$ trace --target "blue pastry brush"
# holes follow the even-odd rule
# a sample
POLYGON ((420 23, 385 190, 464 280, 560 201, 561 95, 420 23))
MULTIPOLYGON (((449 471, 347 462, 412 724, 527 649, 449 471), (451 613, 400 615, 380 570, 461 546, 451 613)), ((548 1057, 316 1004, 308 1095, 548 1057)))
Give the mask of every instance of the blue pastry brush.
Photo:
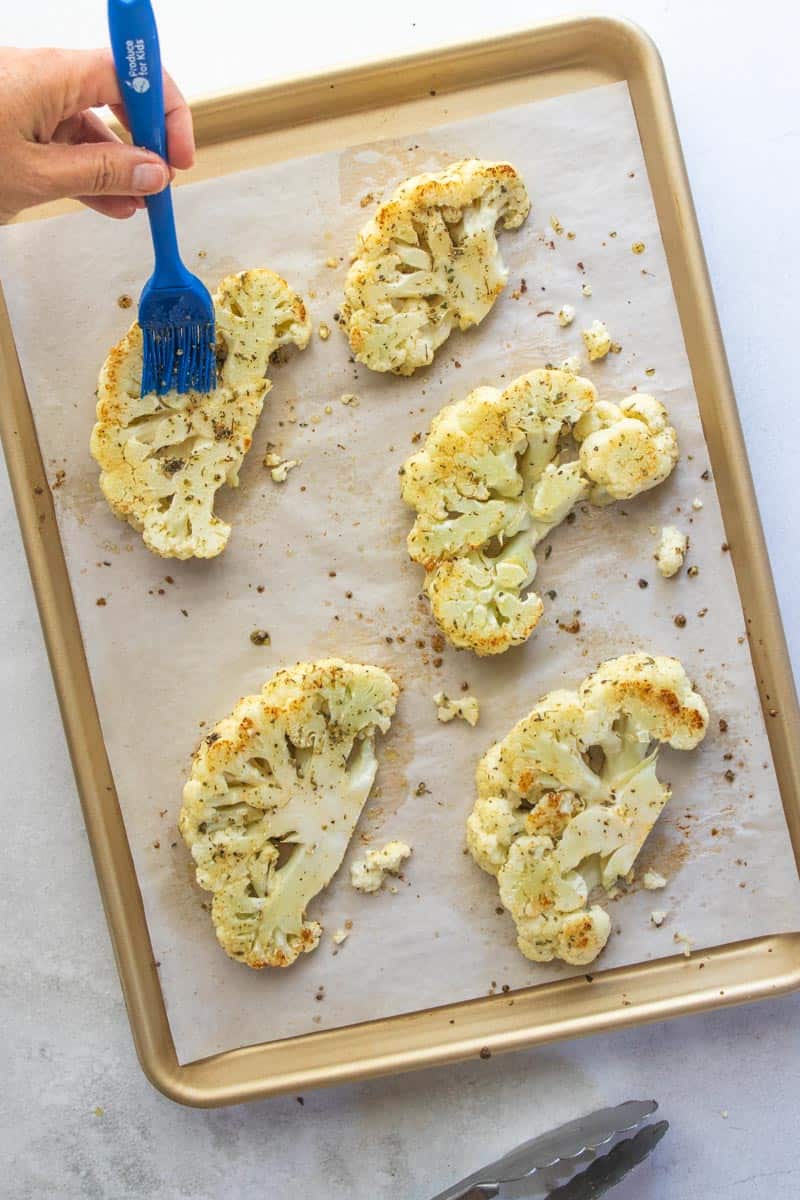
MULTIPOLYGON (((213 304, 206 286, 183 265, 178 248, 170 186, 146 199, 155 256, 154 272, 145 285, 140 298, 138 320, 143 332, 143 366, 141 394, 213 390, 216 384, 215 323, 213 304)), ((112 49, 133 142, 167 159, 166 133, 161 62, 157 30, 150 0, 108 0, 108 17, 112 49)))

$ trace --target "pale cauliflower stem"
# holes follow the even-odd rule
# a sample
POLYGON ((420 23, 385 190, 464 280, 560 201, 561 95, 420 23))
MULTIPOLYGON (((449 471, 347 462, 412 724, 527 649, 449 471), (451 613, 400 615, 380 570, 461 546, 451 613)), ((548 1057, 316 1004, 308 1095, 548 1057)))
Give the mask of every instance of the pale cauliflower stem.
POLYGON ((481 322, 506 284, 508 273, 499 251, 496 235, 498 222, 508 231, 520 227, 529 213, 530 204, 524 183, 512 165, 468 159, 453 163, 442 173, 420 175, 405 181, 359 233, 354 259, 346 278, 341 320, 355 358, 375 371, 407 375, 432 362, 435 353, 454 328, 466 329, 481 322))
POLYGON ((231 527, 213 513, 215 494, 222 485, 237 486, 240 465, 251 444, 253 432, 271 383, 265 376, 272 352, 290 342, 302 349, 309 342, 311 327, 302 301, 281 277, 266 269, 255 269, 224 277, 214 296, 217 342, 217 385, 213 392, 140 396, 142 364, 142 332, 136 323, 111 351, 100 373, 96 423, 91 438, 91 452, 101 469, 100 486, 114 514, 141 532, 147 549, 166 558, 214 557, 225 548, 231 527))
POLYGON ((500 898, 516 922, 519 949, 528 959, 545 962, 558 958, 577 966, 591 962, 605 946, 610 932, 610 916, 588 898, 597 884, 608 890, 629 871, 670 795, 670 787, 657 779, 656 766, 660 743, 682 750, 693 749, 704 737, 708 722, 707 708, 677 660, 637 653, 604 662, 576 691, 557 690, 548 694, 480 761, 476 776, 478 797, 467 823, 467 843, 476 863, 498 879, 500 898))
POLYGON ((397 875, 402 869, 402 863, 412 855, 412 848, 402 841, 395 840, 387 843, 381 848, 368 851, 364 858, 353 863, 351 867, 351 884, 355 889, 364 893, 374 893, 381 889, 386 874, 397 875))
POLYGON ((541 597, 527 590, 537 574, 536 548, 583 498, 599 504, 632 497, 660 483, 677 461, 677 439, 659 400, 638 394, 617 405, 599 401, 593 384, 568 370, 538 369, 513 381, 504 391, 484 386, 439 411, 424 445, 401 469, 401 496, 418 514, 408 538, 409 555, 426 569, 424 588, 439 626, 453 646, 472 648, 478 655, 497 654, 526 641, 544 612, 541 597), (564 442, 569 436, 580 445, 577 459, 567 460, 564 442))
POLYGON ((664 578, 670 578, 677 574, 683 564, 689 545, 688 536, 681 532, 675 525, 667 525, 662 528, 655 555, 658 570, 664 578))
POLYGON ((377 771, 374 743, 376 732, 388 730, 399 689, 383 669, 332 659, 299 664, 273 676, 258 695, 246 697, 203 740, 194 757, 190 778, 184 788, 179 828, 195 862, 197 882, 213 894, 211 913, 219 942, 227 954, 253 968, 290 966, 301 954, 316 948, 322 926, 306 919, 306 906, 329 882, 340 865, 377 771))

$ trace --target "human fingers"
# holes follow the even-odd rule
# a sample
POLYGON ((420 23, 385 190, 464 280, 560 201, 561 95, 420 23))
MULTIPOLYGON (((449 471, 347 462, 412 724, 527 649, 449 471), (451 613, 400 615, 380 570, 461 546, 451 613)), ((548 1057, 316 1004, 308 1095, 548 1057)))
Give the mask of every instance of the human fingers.
POLYGON ((132 217, 138 211, 138 203, 137 198, 128 196, 107 196, 103 197, 77 196, 76 198, 87 207, 107 217, 123 220, 132 217))
POLYGON ((62 121, 53 134, 52 141, 69 144, 77 144, 87 142, 95 143, 104 141, 120 143, 121 139, 97 113, 91 110, 86 110, 75 114, 62 121))
MULTIPOLYGON (((61 52, 66 58, 60 64, 70 79, 69 106, 72 111, 62 113, 62 120, 81 110, 107 105, 112 108, 118 118, 122 116, 123 99, 111 52, 105 49, 61 52)), ((186 169, 194 164, 195 147, 191 113, 181 92, 168 72, 163 72, 163 89, 169 161, 178 169, 186 169)))
MULTIPOLYGON (((183 170, 193 166, 195 159, 195 142, 191 112, 179 89, 167 72, 164 72, 164 96, 168 160, 173 167, 183 170)), ((124 128, 129 129, 129 123, 124 105, 120 102, 110 104, 111 109, 124 128)))
POLYGON ((36 198, 31 203, 40 203, 69 196, 94 197, 110 196, 131 197, 157 194, 169 183, 170 174, 168 166, 157 156, 141 149, 124 144, 115 139, 69 145, 55 142, 45 145, 30 145, 24 163, 28 191, 36 198))

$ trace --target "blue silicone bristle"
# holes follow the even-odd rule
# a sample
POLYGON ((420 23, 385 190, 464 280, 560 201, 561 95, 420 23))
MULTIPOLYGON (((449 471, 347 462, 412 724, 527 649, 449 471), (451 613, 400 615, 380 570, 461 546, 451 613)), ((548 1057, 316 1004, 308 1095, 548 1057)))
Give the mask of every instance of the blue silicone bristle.
POLYGON ((155 393, 161 395, 173 390, 179 393, 191 391, 210 392, 216 385, 215 326, 211 299, 208 295, 207 311, 199 313, 194 319, 189 315, 186 290, 170 295, 166 292, 153 292, 143 296, 140 305, 139 320, 143 333, 143 365, 141 394, 155 393))

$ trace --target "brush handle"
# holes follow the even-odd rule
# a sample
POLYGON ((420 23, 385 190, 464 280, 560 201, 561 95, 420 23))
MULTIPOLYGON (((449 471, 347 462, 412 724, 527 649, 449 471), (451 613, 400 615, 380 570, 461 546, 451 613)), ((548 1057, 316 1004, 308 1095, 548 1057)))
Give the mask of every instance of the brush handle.
MULTIPOLYGON (((134 144, 150 150, 167 160, 167 146, 163 90, 163 78, 157 28, 150 0, 108 0, 108 18, 111 44, 117 74, 134 144)), ((150 224, 155 256, 155 287, 182 285, 187 273, 179 255, 172 202, 169 184, 163 191, 145 198, 150 224)))

